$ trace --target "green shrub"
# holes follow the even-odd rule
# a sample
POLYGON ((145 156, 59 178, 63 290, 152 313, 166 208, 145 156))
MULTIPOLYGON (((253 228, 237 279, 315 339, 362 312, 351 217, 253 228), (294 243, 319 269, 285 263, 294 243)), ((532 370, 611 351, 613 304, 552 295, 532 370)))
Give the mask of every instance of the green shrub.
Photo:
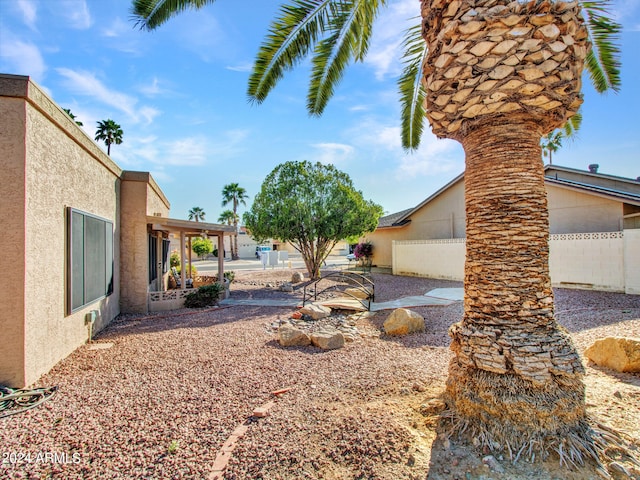
POLYGON ((214 283, 200 287, 195 291, 187 295, 185 298, 184 306, 190 308, 200 308, 210 306, 217 304, 221 293, 224 292, 224 286, 219 283, 214 283))
MULTIPOLYGON (((191 275, 192 277, 196 276, 198 271, 196 266, 192 264, 191 267, 191 275)), ((181 266, 179 265, 176 267, 178 275, 179 274, 181 274, 181 266)))
POLYGON ((202 257, 210 254, 213 250, 213 244, 211 240, 198 237, 192 241, 192 245, 191 246, 193 251, 198 257, 202 257))
POLYGON ((225 271, 223 277, 229 281, 229 283, 233 282, 235 278, 235 272, 233 271, 225 271))
POLYGON ((170 256, 170 267, 178 267, 180 264, 180 257, 178 253, 177 252, 173 252, 170 256))

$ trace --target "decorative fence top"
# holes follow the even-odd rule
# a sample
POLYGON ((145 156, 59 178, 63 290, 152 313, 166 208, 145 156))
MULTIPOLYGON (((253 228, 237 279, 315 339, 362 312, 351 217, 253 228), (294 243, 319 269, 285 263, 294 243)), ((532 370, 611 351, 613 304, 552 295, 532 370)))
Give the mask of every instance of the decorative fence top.
MULTIPOLYGON (((589 240, 620 239, 624 238, 624 231, 619 231, 617 232, 605 232, 583 233, 572 233, 554 234, 550 235, 550 241, 567 240, 589 240)), ((409 240, 399 241, 395 240, 391 242, 395 245, 432 244, 449 244, 466 243, 466 238, 453 238, 451 239, 437 239, 415 240, 409 240)))
POLYGON ((621 232, 607 232, 585 233, 573 233, 557 234, 551 235, 550 240, 585 240, 608 239, 622 239, 624 236, 624 232, 620 231, 621 232))

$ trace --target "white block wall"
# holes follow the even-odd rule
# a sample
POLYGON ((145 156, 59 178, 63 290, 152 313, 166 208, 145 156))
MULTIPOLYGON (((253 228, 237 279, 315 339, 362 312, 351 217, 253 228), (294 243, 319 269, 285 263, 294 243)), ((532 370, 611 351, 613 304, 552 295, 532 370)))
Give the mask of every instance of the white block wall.
POLYGON ((625 293, 630 294, 640 294, 640 229, 630 229, 624 231, 624 258, 625 280, 625 293))
POLYGON ((550 241, 550 271, 552 283, 557 286, 584 288, 591 288, 598 290, 625 291, 624 264, 624 240, 622 232, 610 232, 606 233, 581 233, 552 235, 550 241))
MULTIPOLYGON (((550 239, 550 270, 552 285, 560 287, 579 288, 640 294, 640 229, 634 229, 621 232, 585 233, 552 235, 550 239)), ((392 241, 393 275, 410 275, 463 281, 464 277, 465 243, 464 239, 448 239, 444 240, 392 241)))
POLYGON ((437 240, 392 241, 392 270, 394 275, 409 275, 452 280, 463 280, 464 274, 465 248, 465 239, 445 239, 437 240))

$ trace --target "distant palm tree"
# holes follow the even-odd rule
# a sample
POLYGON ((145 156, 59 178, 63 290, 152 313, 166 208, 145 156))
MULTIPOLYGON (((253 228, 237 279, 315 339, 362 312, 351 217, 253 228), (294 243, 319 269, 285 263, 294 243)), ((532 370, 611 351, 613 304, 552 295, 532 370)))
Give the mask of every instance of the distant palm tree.
POLYGON ((111 119, 97 122, 98 127, 96 131, 95 141, 104 141, 107 146, 108 151, 107 152, 110 156, 110 148, 111 144, 121 144, 122 142, 123 132, 120 126, 111 119))
POLYGON ((225 206, 231 203, 233 208, 232 208, 234 231, 234 237, 231 250, 232 260, 236 260, 239 258, 238 253, 238 240, 237 236, 238 224, 238 220, 237 209, 239 204, 246 205, 246 200, 248 197, 244 188, 239 187, 238 183, 231 183, 224 186, 222 193, 223 199, 222 206, 225 206))
POLYGON ((67 108, 62 109, 70 116, 72 120, 74 120, 77 125, 79 126, 83 126, 83 122, 76 120, 76 116, 67 108))
POLYGON ((191 220, 196 220, 194 221, 198 222, 201 220, 205 221, 205 217, 206 213, 202 208, 198 207, 193 207, 188 213, 188 219, 191 220))
POLYGON ((565 139, 572 140, 576 138, 582 122, 582 116, 580 112, 578 112, 566 122, 563 127, 555 130, 542 137, 540 145, 541 145, 542 151, 544 157, 549 157, 549 163, 552 164, 552 154, 558 151, 562 146, 562 140, 565 139))
POLYGON ((232 210, 226 210, 222 212, 218 218, 218 222, 225 223, 228 225, 233 225, 234 221, 237 219, 232 210))

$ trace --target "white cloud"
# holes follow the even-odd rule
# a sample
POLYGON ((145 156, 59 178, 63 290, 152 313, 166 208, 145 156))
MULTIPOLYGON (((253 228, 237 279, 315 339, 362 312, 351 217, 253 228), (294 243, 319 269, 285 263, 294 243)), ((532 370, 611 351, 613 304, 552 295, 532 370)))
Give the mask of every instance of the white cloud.
POLYGON ((400 0, 390 4, 380 15, 374 26, 374 31, 369 52, 364 63, 374 67, 376 79, 383 79, 389 76, 398 76, 402 70, 401 60, 402 50, 401 45, 406 30, 420 22, 420 3, 416 0, 400 0))
POLYGON ((236 65, 228 66, 224 67, 228 70, 240 72, 251 72, 251 71, 253 67, 253 63, 249 62, 245 62, 247 63, 243 63, 236 65))
POLYGON ((173 141, 166 144, 162 149, 165 153, 163 162, 165 165, 196 166, 205 164, 207 157, 207 140, 203 137, 191 137, 173 141))
POLYGON ((156 116, 158 116, 161 112, 153 107, 143 106, 137 111, 144 120, 147 125, 151 124, 156 116))
POLYGON ((314 160, 324 164, 332 164, 336 165, 344 162, 354 155, 354 147, 350 145, 335 143, 319 143, 317 144, 311 144, 312 147, 318 150, 318 154, 313 157, 314 160))
POLYGON ((62 14, 73 28, 83 30, 90 28, 92 26, 93 22, 92 18, 85 0, 59 0, 57 4, 56 10, 62 14))
POLYGON ((404 153, 399 162, 396 172, 396 178, 400 179, 408 177, 435 175, 448 172, 461 172, 464 168, 464 154, 459 143, 452 140, 444 139, 439 139, 429 131, 428 133, 423 134, 421 144, 418 150, 413 153, 404 153))
POLYGON ((139 87, 138 90, 146 96, 153 97, 167 92, 167 90, 161 87, 159 79, 155 76, 150 84, 144 85, 139 87))
POLYGON ((91 73, 80 70, 76 71, 68 68, 59 68, 55 70, 66 79, 66 87, 74 93, 91 97, 104 104, 113 107, 126 115, 130 121, 137 123, 143 121, 149 125, 153 120, 160 112, 152 107, 145 106, 139 107, 137 105, 138 101, 135 97, 110 89, 91 73))
POLYGON ((38 82, 42 81, 47 68, 40 51, 36 45, 25 42, 13 36, 6 28, 3 33, 2 41, 0 41, 0 57, 2 60, 2 70, 14 74, 30 76, 38 82))
POLYGON ((16 2, 16 6, 22 14, 24 22, 30 29, 35 30, 35 26, 37 18, 37 8, 34 2, 27 0, 19 0, 16 2))
POLYGON ((115 38, 119 37, 127 33, 131 30, 131 26, 126 23, 117 16, 113 21, 110 26, 102 29, 102 35, 106 37, 115 38))
POLYGON ((408 153, 402 148, 401 137, 401 130, 399 126, 381 123, 372 119, 365 119, 349 132, 352 142, 357 145, 359 151, 366 152, 370 162, 390 161, 396 164, 393 168, 395 177, 402 180, 408 177, 427 176, 452 171, 461 171, 464 167, 464 153, 459 143, 452 140, 440 140, 431 133, 428 126, 422 137, 419 149, 412 153, 408 153))

